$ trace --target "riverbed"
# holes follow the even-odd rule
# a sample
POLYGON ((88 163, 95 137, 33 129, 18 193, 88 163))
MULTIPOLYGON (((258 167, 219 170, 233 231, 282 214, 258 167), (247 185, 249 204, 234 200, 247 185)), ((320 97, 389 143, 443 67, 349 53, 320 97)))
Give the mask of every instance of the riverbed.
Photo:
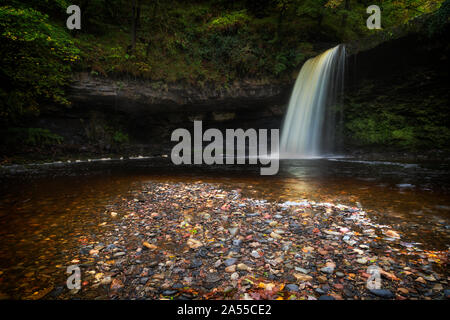
POLYGON ((446 294, 448 274, 446 266, 449 246, 450 190, 449 164, 433 163, 372 162, 339 157, 324 159, 282 161, 279 175, 273 177, 259 176, 259 168, 245 166, 173 167, 167 158, 149 158, 126 160, 87 161, 7 168, 2 180, 0 204, 0 250, 1 258, 0 291, 2 298, 27 299, 99 299, 220 298, 271 298, 311 299, 323 297, 342 298, 384 298, 364 289, 363 280, 347 280, 372 263, 385 259, 388 255, 380 249, 367 249, 373 241, 387 244, 382 246, 388 252, 407 250, 412 256, 405 255, 382 270, 400 280, 388 279, 389 298, 442 298, 446 294), (68 265, 82 265, 82 290, 68 290, 65 285, 68 265), (273 286, 267 295, 251 288, 241 289, 246 278, 265 293, 265 286, 273 286), (356 225, 356 220, 347 220, 348 214, 369 220, 375 227, 356 225), (236 271, 227 273, 224 262, 228 259, 236 259, 236 271), (345 261, 352 263, 352 259, 364 262, 352 271, 345 261), (425 269, 419 270, 415 262, 410 266, 408 261, 424 260, 425 269), (293 232, 292 225, 301 225, 304 221, 305 231, 293 232), (321 274, 319 270, 328 266, 336 271, 321 274), (288 267, 280 268, 281 251, 288 267), (403 278, 404 272, 413 274, 411 282, 403 278), (373 235, 363 234, 368 228, 377 230, 373 235), (260 256, 242 259, 254 251, 260 256), (285 286, 290 286, 296 292, 287 294, 285 286), (250 220, 244 224, 239 216, 248 216, 250 220), (348 249, 356 255, 346 259, 348 249), (228 288, 226 293, 215 290, 220 287, 228 288), (175 268, 182 270, 174 274, 167 272, 175 268), (201 248, 209 252, 198 256, 201 248), (323 220, 323 214, 335 217, 323 220), (208 276, 210 281, 196 280, 208 276), (394 232, 386 236, 386 229, 394 232))

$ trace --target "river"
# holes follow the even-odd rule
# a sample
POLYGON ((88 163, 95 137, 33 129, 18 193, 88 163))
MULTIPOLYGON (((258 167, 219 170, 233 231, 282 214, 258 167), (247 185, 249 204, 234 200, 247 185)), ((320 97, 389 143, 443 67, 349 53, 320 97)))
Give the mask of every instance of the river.
POLYGON ((118 201, 135 198, 144 183, 161 182, 174 184, 204 182, 219 184, 224 189, 241 189, 243 196, 264 200, 279 201, 298 201, 305 200, 347 205, 363 208, 376 221, 394 226, 405 234, 403 241, 419 243, 427 250, 447 250, 449 245, 450 191, 450 164, 434 163, 372 162, 345 158, 282 161, 279 174, 273 177, 259 176, 259 168, 246 166, 182 167, 173 167, 167 158, 150 158, 146 159, 100 161, 34 166, 28 167, 22 171, 16 168, 12 174, 3 176, 0 192, 0 251, 1 257, 0 292, 3 297, 30 298, 33 292, 65 278, 65 266, 79 254, 81 244, 86 236, 94 237, 103 233, 101 224, 109 207, 118 201))

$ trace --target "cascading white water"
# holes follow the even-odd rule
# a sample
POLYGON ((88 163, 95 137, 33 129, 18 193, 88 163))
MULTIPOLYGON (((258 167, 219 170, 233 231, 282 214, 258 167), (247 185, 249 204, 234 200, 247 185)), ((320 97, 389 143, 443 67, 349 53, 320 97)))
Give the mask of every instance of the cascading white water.
POLYGON ((280 148, 280 157, 285 158, 300 158, 317 157, 330 150, 326 150, 327 146, 334 140, 334 116, 335 112, 330 111, 328 107, 334 103, 336 99, 338 90, 342 89, 345 58, 345 48, 342 44, 326 51, 317 57, 310 59, 304 64, 296 81, 290 100, 287 113, 282 128, 282 134, 280 148))

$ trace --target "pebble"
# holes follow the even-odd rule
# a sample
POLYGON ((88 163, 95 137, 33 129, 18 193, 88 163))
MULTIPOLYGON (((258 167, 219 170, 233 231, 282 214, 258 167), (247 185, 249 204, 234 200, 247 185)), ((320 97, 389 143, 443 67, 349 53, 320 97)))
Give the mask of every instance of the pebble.
POLYGON ((101 284, 106 285, 110 284, 112 281, 111 277, 109 276, 107 276, 103 278, 100 282, 101 284))
POLYGON ((320 296, 318 300, 334 300, 336 299, 332 296, 327 295, 323 295, 321 296, 320 296))
POLYGON ((196 249, 202 246, 203 246, 202 242, 193 238, 189 238, 191 239, 188 239, 187 244, 191 249, 196 249))
POLYGON ((419 277, 414 281, 425 284, 427 283, 426 280, 425 280, 421 277, 419 277))
POLYGON ((126 253, 124 252, 118 252, 113 255, 114 257, 118 257, 126 255, 126 253))
POLYGON ((394 298, 394 294, 389 290, 385 289, 369 289, 370 292, 375 295, 384 298, 394 298))
POLYGON ((407 295, 409 292, 409 290, 405 288, 398 288, 397 290, 402 293, 407 295))
POLYGON ((332 267, 324 267, 320 269, 321 271, 328 274, 332 274, 334 270, 334 268, 332 267))
POLYGON ((308 274, 309 272, 310 271, 303 268, 297 267, 294 268, 294 269, 299 272, 304 274, 308 274))
POLYGON ((298 292, 299 290, 299 286, 295 284, 288 284, 287 286, 286 284, 286 289, 287 291, 298 292))
POLYGON ((237 247, 241 246, 242 242, 242 240, 233 240, 233 242, 232 242, 234 246, 238 246, 237 247))
POLYGON ((237 259, 235 258, 228 258, 230 259, 226 259, 224 262, 225 266, 230 266, 236 263, 237 261, 237 259))
POLYGON ((175 290, 166 290, 162 292, 162 295, 165 296, 172 296, 174 295, 179 291, 175 290))
POLYGON ((236 265, 232 265, 225 268, 225 270, 226 272, 231 273, 235 272, 236 270, 236 265))
POLYGON ((121 290, 124 286, 121 280, 120 280, 116 278, 114 278, 111 283, 110 288, 110 289, 114 291, 121 290))

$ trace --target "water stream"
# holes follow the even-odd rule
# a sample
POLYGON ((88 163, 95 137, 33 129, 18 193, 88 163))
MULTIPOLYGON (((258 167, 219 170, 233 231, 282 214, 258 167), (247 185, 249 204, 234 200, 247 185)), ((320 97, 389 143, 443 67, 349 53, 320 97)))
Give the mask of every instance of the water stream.
POLYGON ((287 113, 283 124, 280 151, 282 158, 294 158, 317 157, 333 151, 336 145, 335 118, 336 111, 331 108, 335 105, 339 91, 342 90, 345 60, 345 47, 341 45, 328 50, 316 57, 308 60, 303 66, 298 76, 290 99, 287 113))

